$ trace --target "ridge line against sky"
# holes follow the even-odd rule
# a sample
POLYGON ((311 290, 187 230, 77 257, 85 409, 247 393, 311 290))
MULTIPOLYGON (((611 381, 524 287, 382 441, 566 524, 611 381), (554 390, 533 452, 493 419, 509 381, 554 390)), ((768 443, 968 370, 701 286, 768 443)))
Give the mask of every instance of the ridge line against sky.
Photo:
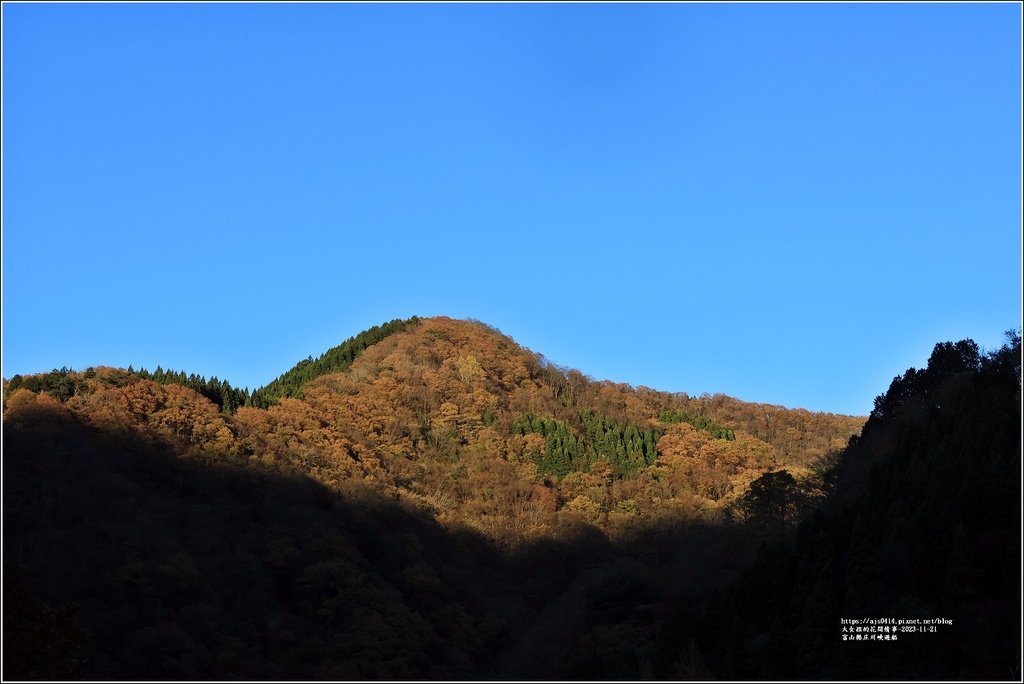
POLYGON ((1021 326, 1021 8, 1013 4, 329 5, 203 4, 3 4, 3 375, 102 365, 183 369, 253 388, 372 325, 413 315, 480 319, 557 363, 594 377, 694 395, 719 392, 739 399, 863 416, 897 373, 925 364, 935 342, 971 337, 989 350, 1000 346, 1004 329, 1021 326))

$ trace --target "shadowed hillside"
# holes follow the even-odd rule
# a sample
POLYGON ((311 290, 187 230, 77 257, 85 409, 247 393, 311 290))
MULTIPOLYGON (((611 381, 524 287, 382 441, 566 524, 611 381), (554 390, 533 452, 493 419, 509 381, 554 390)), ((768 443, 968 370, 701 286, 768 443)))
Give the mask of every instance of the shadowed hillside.
MULTIPOLYGON (((172 440, 89 426, 53 399, 20 395, 12 404, 5 426, 5 676, 13 678, 200 678, 427 679, 568 676, 590 659, 580 639, 613 626, 631 636, 622 648, 639 649, 657 635, 658 618, 683 587, 709 587, 738 568, 751 549, 749 538, 681 520, 664 520, 627 542, 615 542, 583 520, 565 524, 551 537, 504 550, 466 525, 446 530, 412 502, 383 496, 359 482, 328 488, 299 473, 260 465, 218 449, 184 449, 172 440), (706 576, 703 568, 716 562, 717 575, 706 576), (564 655, 582 649, 568 665, 564 655)), ((625 673, 649 658, 641 650, 615 671, 625 673)))
POLYGON ((998 677, 1017 629, 1006 610, 1019 604, 1019 340, 988 356, 968 344, 938 345, 927 369, 902 375, 879 401, 859 440, 860 419, 746 403, 720 396, 691 397, 602 382, 556 367, 484 324, 439 318, 405 323, 347 357, 340 372, 311 373, 268 408, 220 406, 195 390, 132 371, 98 368, 22 378, 4 391, 4 677, 14 678, 584 679, 998 677), (872 655, 839 639, 839 618, 877 615, 956 618, 956 632, 893 645, 872 655), (994 503, 1017 506, 1015 515, 992 521, 994 503))
MULTIPOLYGON (((938 344, 925 369, 909 369, 879 398, 861 437, 842 453, 828 479, 831 492, 800 525, 795 535, 766 542, 752 565, 722 592, 695 600, 678 611, 662 638, 666 649, 685 642, 718 677, 734 679, 1021 679, 1020 625, 1021 585, 1021 354, 1019 332, 1001 350, 983 356, 971 340, 938 344), (840 619, 885 618, 928 621, 949 620, 950 624, 901 627, 896 640, 880 642, 871 634, 844 633, 840 619)), ((772 498, 783 499, 785 494, 776 489, 772 498)))

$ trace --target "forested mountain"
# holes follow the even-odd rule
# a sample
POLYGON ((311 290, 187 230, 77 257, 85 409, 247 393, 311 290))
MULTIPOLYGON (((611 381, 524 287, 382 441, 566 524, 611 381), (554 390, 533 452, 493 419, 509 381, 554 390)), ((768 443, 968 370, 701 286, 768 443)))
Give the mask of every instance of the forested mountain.
MULTIPOLYGON (((962 541, 922 553, 977 589, 980 575, 1016 568, 1019 541, 982 525, 993 500, 1019 507, 1019 486, 1002 471, 1019 467, 1019 443, 1006 437, 1019 418, 1019 342, 989 356, 968 345, 939 346, 926 372, 903 375, 879 401, 859 441, 864 419, 743 402, 719 395, 696 397, 591 380, 577 371, 560 368, 481 322, 413 318, 376 327, 297 367, 250 395, 222 381, 177 373, 96 368, 14 378, 4 384, 4 676, 11 678, 644 678, 761 677, 786 666, 763 664, 798 650, 800 677, 844 675, 837 609, 875 608, 883 593, 857 561, 892 570, 861 548, 896 528, 895 549, 935 542, 951 524, 962 541), (932 457, 927 444, 947 444, 940 423, 954 430, 985 429, 949 453, 934 449, 951 484, 958 468, 969 463, 972 475, 933 493, 934 468, 903 463, 932 457), (793 598, 812 590, 827 593, 866 573, 864 606, 847 606, 830 595, 811 611, 793 598), (987 411, 960 410, 974 386, 987 397, 987 411), (817 661, 795 646, 810 635, 819 640, 817 661), (935 413, 920 435, 907 426, 935 413), (937 501, 949 509, 943 518, 927 511, 937 501), (769 620, 770 601, 787 603, 769 620)), ((916 617, 943 607, 933 586, 900 609, 916 617)), ((983 584, 999 606, 1012 586, 983 584)), ((935 569, 895 575, 908 584, 935 569)), ((971 660, 960 660, 958 672, 981 672, 971 660)))
POLYGON ((747 403, 721 396, 692 397, 590 380, 577 371, 558 368, 483 323, 414 317, 373 328, 306 362, 249 395, 221 381, 158 368, 156 372, 98 368, 13 378, 4 391, 13 408, 42 392, 91 425, 131 431, 214 460, 226 454, 272 470, 293 469, 331 487, 343 481, 363 482, 387 495, 410 498, 445 524, 461 521, 506 544, 552 531, 569 512, 613 533, 665 516, 719 520, 758 474, 784 467, 806 481, 814 474, 806 467, 825 453, 843 447, 864 419, 747 403))
MULTIPOLYGON (((1019 333, 1010 333, 1006 347, 984 356, 972 340, 937 344, 925 369, 910 369, 879 396, 863 433, 838 458, 828 479, 831 492, 793 534, 762 545, 756 561, 711 601, 695 600, 677 614, 675 624, 661 636, 668 651, 682 639, 719 678, 772 679, 1020 680, 1021 536, 1021 354, 1019 333), (923 620, 925 625, 897 625, 896 640, 882 639, 880 626, 868 625, 862 634, 840 624, 840 618, 923 620)), ((760 497, 765 501, 782 505, 792 494, 777 486, 760 497)))
POLYGON ((397 319, 379 326, 375 326, 328 350, 315 359, 308 357, 267 385, 255 391, 248 399, 247 404, 265 409, 282 397, 300 397, 303 387, 317 377, 346 370, 365 349, 379 342, 390 335, 416 325, 420 321, 416 316, 406 320, 397 319))

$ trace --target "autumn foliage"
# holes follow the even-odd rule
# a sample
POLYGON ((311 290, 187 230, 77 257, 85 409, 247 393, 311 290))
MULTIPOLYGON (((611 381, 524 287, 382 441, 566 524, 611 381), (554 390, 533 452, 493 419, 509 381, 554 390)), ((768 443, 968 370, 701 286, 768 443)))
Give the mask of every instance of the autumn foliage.
MULTIPOLYGON (((274 472, 300 472, 331 488, 355 481, 386 495, 411 500, 446 525, 467 525, 506 544, 553 532, 564 520, 583 521, 614 534, 665 516, 711 519, 725 515, 754 479, 767 472, 786 467, 805 479, 813 475, 805 466, 828 451, 840 448, 858 431, 863 419, 746 403, 720 395, 695 397, 591 380, 577 371, 559 368, 483 323, 442 318, 412 319, 375 328, 296 368, 253 395, 258 400, 218 402, 173 381, 185 374, 139 372, 100 368, 78 373, 65 369, 44 380, 20 379, 8 398, 6 416, 13 421, 35 401, 55 401, 89 425, 170 445, 186 458, 237 459, 274 472)), ((212 384, 192 377, 194 387, 204 391, 212 384)))
POLYGON ((868 420, 707 395, 696 397, 601 381, 555 365, 482 322, 429 318, 386 323, 286 372, 270 390, 239 391, 225 382, 172 371, 98 368, 58 371, 4 381, 4 675, 19 679, 585 679, 838 678, 893 673, 908 678, 919 665, 936 678, 994 672, 987 660, 945 641, 940 659, 926 649, 901 651, 900 663, 850 655, 823 637, 844 616, 898 604, 902 612, 951 610, 981 631, 969 640, 974 650, 1011 648, 986 619, 1009 625, 1005 603, 1019 570, 1019 525, 987 523, 990 506, 1012 500, 1013 521, 1019 520, 1019 447, 1020 341, 985 356, 970 342, 938 346, 926 369, 896 377, 868 420))

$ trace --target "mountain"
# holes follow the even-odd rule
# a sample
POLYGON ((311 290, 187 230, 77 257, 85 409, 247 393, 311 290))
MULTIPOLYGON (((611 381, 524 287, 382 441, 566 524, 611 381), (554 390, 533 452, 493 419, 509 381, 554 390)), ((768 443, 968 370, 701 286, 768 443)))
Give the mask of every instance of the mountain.
MULTIPOLYGON (((914 375, 882 397, 860 438, 864 419, 747 403, 721 395, 694 397, 599 381, 554 365, 484 323, 416 317, 379 326, 302 363, 253 394, 181 372, 99 368, 14 378, 4 384, 4 674, 16 678, 306 678, 315 679, 644 678, 761 673, 745 662, 763 657, 763 613, 736 613, 732 597, 778 589, 749 583, 770 545, 798 544, 807 525, 841 505, 867 510, 873 475, 858 474, 865 463, 906 457, 881 454, 877 434, 899 429, 919 393, 991 371, 997 356, 977 356, 973 367, 938 360, 957 372, 914 375), (736 661, 715 628, 757 643, 736 661)), ((797 609, 783 624, 797 637, 821 628, 797 609)), ((842 670, 843 664, 811 660, 800 675, 842 670)), ((912 548, 917 528, 904 525, 898 542, 912 548)), ((1020 463, 1002 437, 999 463, 1020 463)), ((951 505, 968 511, 973 494, 965 490, 951 505)), ((1006 414, 1013 397, 1004 393, 992 400, 1006 414)), ((959 416, 957 401, 943 400, 940 411, 959 416)), ((846 563, 817 552, 808 563, 846 563)), ((961 544, 960 555, 998 552, 961 544)), ((923 491, 924 483, 900 480, 908 491, 923 491)), ((1013 426, 984 423, 990 435, 1013 426)), ((988 450, 971 467, 984 472, 988 450)))
POLYGON ((330 487, 361 481, 388 495, 410 499, 448 526, 460 522, 507 543, 555 530, 563 517, 581 518, 613 533, 666 516, 707 519, 721 517, 758 474, 785 467, 807 479, 813 460, 841 447, 858 431, 864 419, 741 402, 722 395, 695 397, 590 380, 578 371, 559 368, 482 322, 415 318, 374 327, 317 357, 304 361, 244 399, 225 383, 158 369, 155 373, 98 368, 77 373, 63 369, 46 378, 14 378, 7 388, 10 404, 16 408, 33 388, 62 400, 65 408, 92 425, 133 432, 212 462, 232 457, 264 468, 296 470, 330 487))

